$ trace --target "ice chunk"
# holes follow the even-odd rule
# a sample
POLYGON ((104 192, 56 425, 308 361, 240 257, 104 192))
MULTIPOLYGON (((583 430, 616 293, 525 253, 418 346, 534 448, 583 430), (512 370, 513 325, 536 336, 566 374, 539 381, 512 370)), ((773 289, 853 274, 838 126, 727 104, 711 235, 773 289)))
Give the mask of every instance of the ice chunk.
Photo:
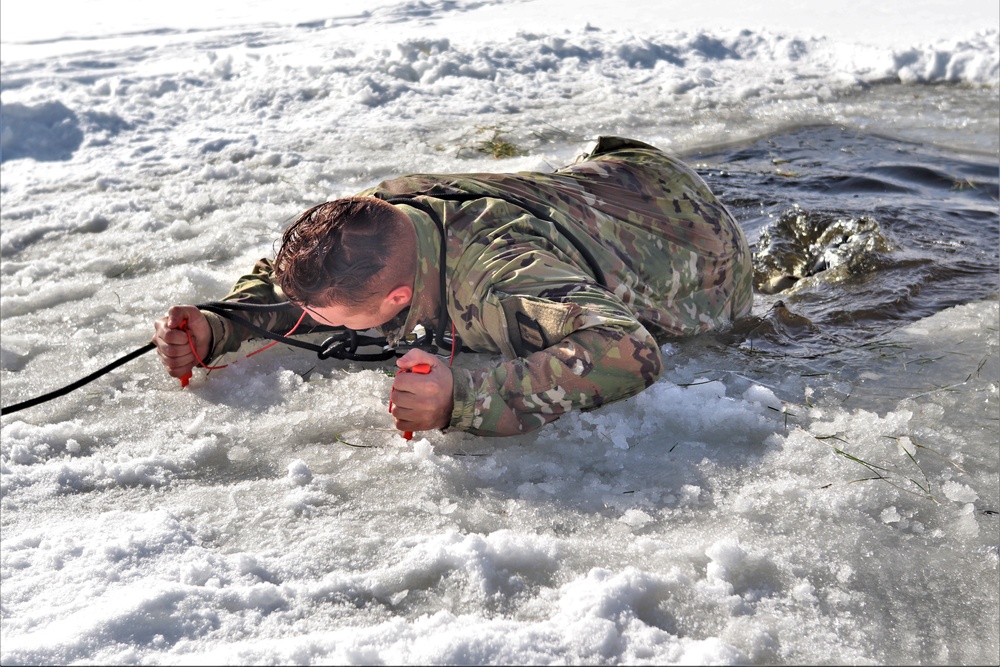
POLYGON ((427 438, 422 438, 413 442, 413 452, 419 459, 428 460, 434 458, 433 446, 427 438))
POLYGON ((629 526, 635 529, 641 528, 654 520, 652 516, 641 510, 635 509, 628 509, 619 520, 629 526))
POLYGON ((311 471, 306 463, 300 459, 296 459, 288 465, 288 480, 294 485, 299 486, 303 486, 309 483, 312 479, 312 475, 311 471))
POLYGON ((942 487, 945 496, 951 501, 964 503, 972 503, 979 499, 978 494, 972 489, 966 485, 951 480, 944 483, 942 487))
POLYGON ((880 516, 881 521, 887 524, 899 522, 902 518, 894 506, 886 507, 881 513, 880 516))

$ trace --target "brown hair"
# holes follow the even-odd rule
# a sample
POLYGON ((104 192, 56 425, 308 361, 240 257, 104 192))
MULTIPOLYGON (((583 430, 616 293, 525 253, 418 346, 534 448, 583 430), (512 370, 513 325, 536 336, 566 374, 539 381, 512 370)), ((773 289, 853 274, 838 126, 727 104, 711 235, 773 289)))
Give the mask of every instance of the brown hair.
POLYGON ((274 262, 275 276, 281 288, 289 299, 299 304, 324 306, 334 304, 354 307, 365 306, 411 278, 415 267, 415 254, 406 251, 405 219, 391 204, 372 197, 349 197, 321 204, 302 213, 284 232, 281 247, 274 262))

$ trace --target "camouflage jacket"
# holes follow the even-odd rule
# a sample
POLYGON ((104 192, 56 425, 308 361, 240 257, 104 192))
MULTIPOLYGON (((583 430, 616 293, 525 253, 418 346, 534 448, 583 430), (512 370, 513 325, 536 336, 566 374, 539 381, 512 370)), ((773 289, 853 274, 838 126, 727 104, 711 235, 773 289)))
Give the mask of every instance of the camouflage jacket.
MULTIPOLYGON (((691 335, 720 327, 750 312, 752 264, 746 240, 730 214, 695 173, 679 161, 644 143, 606 136, 584 160, 553 173, 414 175, 386 181, 359 194, 384 198, 415 197, 431 207, 443 224, 447 240, 447 313, 463 344, 477 351, 503 354, 502 362, 480 369, 454 368, 454 407, 450 428, 486 435, 508 435, 531 431, 573 409, 589 409, 636 394, 657 380, 663 366, 658 344, 669 337, 691 335)), ((413 221, 418 237, 418 267, 413 294, 421 295, 439 272, 440 231, 430 217, 418 208, 396 204, 413 221)), ((418 300, 380 330, 392 345, 419 325, 434 331, 438 314, 436 298, 418 300)), ((240 279, 226 298, 270 303, 284 299, 270 279, 271 263, 261 259, 253 273, 240 279)), ((212 315, 213 356, 236 349, 249 333, 212 315)), ((259 325, 284 333, 300 313, 258 316, 259 325)))

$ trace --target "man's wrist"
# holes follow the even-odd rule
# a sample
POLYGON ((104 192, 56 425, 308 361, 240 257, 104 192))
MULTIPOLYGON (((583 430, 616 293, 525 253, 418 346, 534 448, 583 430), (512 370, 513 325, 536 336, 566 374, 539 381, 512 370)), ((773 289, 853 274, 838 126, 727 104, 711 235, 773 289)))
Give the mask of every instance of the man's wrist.
POLYGON ((452 392, 453 402, 450 421, 446 428, 465 431, 472 427, 475 414, 475 407, 476 403, 471 372, 466 369, 452 368, 453 387, 452 392))
POLYGON ((233 346, 229 339, 232 335, 232 327, 227 320, 214 313, 206 311, 201 311, 209 324, 210 334, 208 353, 204 361, 210 363, 227 352, 238 349, 239 343, 233 346), (225 349, 230 346, 232 349, 225 349))

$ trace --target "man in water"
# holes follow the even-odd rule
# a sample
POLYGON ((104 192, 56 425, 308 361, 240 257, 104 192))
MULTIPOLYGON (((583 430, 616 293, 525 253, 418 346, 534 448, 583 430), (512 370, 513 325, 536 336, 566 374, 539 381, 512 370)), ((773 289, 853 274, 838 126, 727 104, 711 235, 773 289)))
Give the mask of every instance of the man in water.
MULTIPOLYGON (((386 181, 354 197, 328 202, 304 212, 286 231, 275 261, 259 260, 252 273, 241 278, 226 299, 255 303, 291 302, 303 310, 253 315, 254 324, 285 333, 305 310, 308 322, 362 331, 375 327, 395 346, 419 325, 430 331, 450 329, 461 344, 476 351, 503 355, 503 361, 481 369, 454 368, 434 354, 414 348, 396 361, 402 371, 429 364, 428 374, 399 373, 391 390, 392 415, 400 431, 453 428, 491 437, 529 432, 573 409, 590 409, 634 395, 655 382, 662 370, 661 341, 716 329, 750 313, 752 264, 746 240, 731 215, 692 170, 648 143, 604 136, 583 160, 553 173, 414 175, 386 181)), ((206 363, 239 347, 253 332, 193 306, 175 306, 155 324, 157 350, 170 375, 182 378, 197 364, 187 337, 206 363)))

